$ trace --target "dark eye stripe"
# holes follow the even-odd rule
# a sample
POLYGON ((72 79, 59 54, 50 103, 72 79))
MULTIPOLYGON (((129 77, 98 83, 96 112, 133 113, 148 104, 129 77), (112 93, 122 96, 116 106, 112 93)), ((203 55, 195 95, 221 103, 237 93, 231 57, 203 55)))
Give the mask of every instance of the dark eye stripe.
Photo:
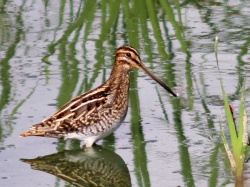
MULTIPOLYGON (((140 62, 133 58, 131 58, 127 61, 123 60, 119 60, 124 63, 129 63, 127 62, 132 61, 137 64, 140 65, 140 62)), ((125 53, 126 55, 126 52, 119 52, 117 55, 118 60, 120 58, 118 57, 123 57, 125 53)))
POLYGON ((133 59, 133 60, 136 64, 140 65, 140 64, 137 60, 133 59))

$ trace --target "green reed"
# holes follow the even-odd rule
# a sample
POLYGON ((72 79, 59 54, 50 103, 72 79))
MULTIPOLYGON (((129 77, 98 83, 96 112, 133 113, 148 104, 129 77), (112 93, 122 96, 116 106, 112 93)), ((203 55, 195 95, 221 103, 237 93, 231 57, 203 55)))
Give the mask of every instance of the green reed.
POLYGON ((241 180, 243 177, 243 172, 246 153, 248 142, 247 116, 245 108, 245 85, 244 80, 241 90, 240 104, 239 113, 239 118, 238 125, 236 125, 233 114, 233 108, 230 104, 229 106, 228 98, 225 92, 220 73, 220 70, 218 60, 218 37, 216 37, 215 40, 215 46, 214 46, 217 65, 220 81, 221 88, 223 96, 225 112, 229 130, 231 142, 231 147, 230 149, 229 143, 226 138, 220 121, 220 127, 223 141, 225 149, 231 164, 232 169, 237 181, 241 180))

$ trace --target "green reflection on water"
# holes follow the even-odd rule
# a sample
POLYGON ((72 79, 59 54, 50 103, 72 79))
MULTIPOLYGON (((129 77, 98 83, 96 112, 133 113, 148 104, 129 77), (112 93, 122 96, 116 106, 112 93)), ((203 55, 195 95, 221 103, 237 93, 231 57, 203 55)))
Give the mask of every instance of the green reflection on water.
MULTIPOLYGON (((19 26, 15 28, 16 32, 15 38, 13 39, 13 43, 11 43, 5 53, 6 54, 4 58, 0 59, 0 74, 1 78, 2 92, 0 95, 0 113, 1 115, 2 111, 9 101, 11 96, 11 90, 12 88, 10 76, 10 69, 11 67, 9 63, 10 59, 14 57, 16 51, 16 47, 18 44, 22 39, 23 29, 22 31, 23 22, 22 18, 23 6, 21 6, 19 11, 16 17, 16 21, 19 25, 19 26)), ((2 140, 3 132, 4 127, 1 125, 5 126, 5 124, 2 124, 0 119, 0 141, 2 140)), ((12 124, 6 124, 6 126, 8 125, 8 135, 9 133, 10 135, 13 130, 12 124)), ((10 36, 8 33, 6 36, 6 41, 10 36)), ((3 40, 4 41, 5 34, 1 35, 3 40)), ((0 12, 5 11, 3 7, 0 12)), ((1 30, 5 29, 3 26, 1 30)), ((3 25, 5 25, 4 23, 3 21, 3 25)), ((15 112, 15 110, 11 113, 15 112)))
MULTIPOLYGON (((194 6, 195 10, 204 12, 203 23, 209 26, 211 30, 211 35, 220 31, 214 22, 213 13, 214 6, 220 6, 230 11, 226 16, 237 16, 241 11, 235 11, 234 8, 218 2, 179 1, 175 0, 171 2, 163 0, 155 1, 146 1, 140 0, 131 2, 126 0, 120 1, 96 1, 92 0, 80 1, 78 9, 73 9, 77 1, 63 1, 59 3, 58 22, 54 31, 54 37, 47 46, 47 54, 43 58, 46 83, 49 84, 51 73, 52 57, 56 57, 60 64, 61 81, 59 85, 60 89, 57 98, 57 108, 61 107, 73 97, 93 88, 93 84, 98 81, 98 77, 102 74, 101 82, 105 81, 109 75, 104 67, 108 67, 113 63, 105 60, 107 56, 112 56, 119 44, 130 44, 139 50, 141 54, 146 54, 147 62, 152 69, 158 66, 162 68, 163 74, 162 78, 171 88, 179 84, 176 69, 176 65, 173 61, 177 53, 173 48, 173 35, 179 43, 181 52, 186 55, 184 71, 186 84, 184 91, 187 95, 187 106, 181 102, 183 98, 171 99, 170 106, 164 105, 164 97, 169 97, 156 90, 163 115, 167 124, 170 122, 168 108, 173 108, 175 134, 180 155, 181 174, 186 186, 195 186, 195 179, 193 172, 196 168, 192 164, 192 157, 188 145, 183 144, 189 139, 185 134, 185 124, 182 120, 183 110, 194 111, 196 126, 203 122, 209 133, 203 136, 213 137, 217 135, 215 122, 212 116, 212 111, 205 97, 209 91, 203 76, 199 80, 195 79, 191 59, 192 55, 190 51, 192 42, 186 38, 186 26, 183 22, 183 10, 187 5, 194 6), (203 112, 196 111, 194 103, 194 89, 198 90, 203 112), (76 57, 79 43, 83 52, 80 60, 76 57), (155 64, 155 53, 159 54, 162 64, 155 64), (87 55, 91 53, 95 51, 94 61, 90 61, 87 55), (58 38, 56 32, 63 28, 63 35, 58 38), (92 46, 87 45, 89 41, 94 41, 92 46), (79 80, 82 72, 84 80, 79 80), (197 87, 200 80, 201 88, 197 87), (67 14, 70 15, 67 21, 67 14), (174 30, 173 34, 169 33, 174 30), (206 119, 202 120, 205 115, 206 119)), ((131 149, 133 154, 136 182, 140 186, 151 186, 150 171, 148 164, 148 154, 146 147, 140 108, 140 99, 138 93, 137 72, 132 72, 131 79, 130 104, 131 110, 131 149)), ((1 18, 1 38, 12 38, 13 42, 5 49, 5 56, 1 57, 0 66, 1 85, 0 106, 0 114, 11 101, 12 90, 14 85, 12 81, 10 60, 15 56, 16 48, 20 42, 24 40, 22 36, 30 32, 23 30, 25 18, 22 14, 24 4, 17 8, 17 14, 12 14, 17 25, 14 29, 15 36, 13 38, 4 28, 4 24, 1 18)), ((248 62, 242 59, 248 54, 249 38, 249 29, 242 29, 241 35, 245 37, 237 57, 237 63, 238 87, 229 99, 233 101, 237 99, 243 78, 246 74, 245 69, 248 62)), ((216 186, 219 182, 219 177, 220 145, 219 141, 214 141, 207 165, 211 171, 208 180, 209 186, 216 186)), ((116 142, 116 136, 112 134, 104 140, 103 146, 110 150, 117 151, 116 142)), ((26 98, 21 100, 12 110, 11 115, 15 115, 21 107, 34 92, 35 87, 26 98)), ((1 14, 5 14, 9 4, 5 0, 1 5, 1 14)), ((79 141, 70 141, 70 149, 78 149, 80 145, 79 141)), ((58 152, 65 150, 66 143, 60 140, 57 148, 58 152)), ((49 1, 43 1, 46 11, 54 8, 49 1)), ((0 122, 0 137, 3 137, 3 130, 7 125, 0 122)), ((226 25, 234 26, 230 19, 226 19, 226 25)), ((51 22, 47 19, 46 26, 52 28, 51 22)), ((11 134, 13 127, 8 127, 10 132, 5 134, 11 134)))

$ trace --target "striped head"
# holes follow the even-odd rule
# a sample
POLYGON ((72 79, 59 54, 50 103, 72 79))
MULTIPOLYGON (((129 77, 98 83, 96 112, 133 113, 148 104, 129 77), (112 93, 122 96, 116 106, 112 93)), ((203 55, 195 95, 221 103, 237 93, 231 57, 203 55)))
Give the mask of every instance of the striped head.
POLYGON ((164 83, 155 75, 143 64, 138 53, 135 48, 128 46, 122 46, 117 49, 115 59, 116 65, 121 66, 122 66, 126 69, 130 69, 129 70, 134 68, 139 69, 143 71, 153 79, 170 93, 174 96, 177 97, 177 95, 164 83))
POLYGON ((122 46, 118 48, 116 52, 116 58, 115 56, 116 63, 118 63, 127 69, 127 68, 130 69, 134 68, 141 69, 140 67, 142 63, 139 55, 135 48, 128 46, 122 46))

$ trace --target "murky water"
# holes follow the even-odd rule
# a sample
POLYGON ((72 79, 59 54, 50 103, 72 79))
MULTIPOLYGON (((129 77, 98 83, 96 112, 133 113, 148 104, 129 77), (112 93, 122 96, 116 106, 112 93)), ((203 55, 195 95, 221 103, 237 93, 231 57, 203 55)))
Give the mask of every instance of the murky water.
MULTIPOLYGON (((246 89, 249 89, 250 56, 249 52, 250 34, 250 2, 242 0, 234 1, 137 1, 133 2, 123 1, 45 1, 24 1, 15 0, 0 2, 0 144, 0 186, 73 186, 91 184, 102 184, 106 186, 153 186, 157 187, 174 186, 235 186, 229 163, 221 142, 219 126, 219 116, 225 117, 214 52, 214 36, 219 35, 219 59, 224 86, 232 104, 238 109, 240 88, 246 76, 246 89), (144 63, 165 82, 180 94, 179 98, 174 98, 142 72, 132 72, 129 110, 124 123, 115 133, 102 141, 98 142, 99 146, 90 151, 81 149, 78 141, 60 141, 56 139, 32 137, 19 139, 19 134, 27 130, 29 126, 40 121, 53 113, 73 97, 101 84, 109 77, 116 48, 127 43, 138 49, 144 63)), ((249 172, 246 167, 246 186, 250 185, 249 172)), ((249 92, 246 92, 246 106, 249 114, 249 92)), ((227 135, 226 123, 223 123, 227 135)))

